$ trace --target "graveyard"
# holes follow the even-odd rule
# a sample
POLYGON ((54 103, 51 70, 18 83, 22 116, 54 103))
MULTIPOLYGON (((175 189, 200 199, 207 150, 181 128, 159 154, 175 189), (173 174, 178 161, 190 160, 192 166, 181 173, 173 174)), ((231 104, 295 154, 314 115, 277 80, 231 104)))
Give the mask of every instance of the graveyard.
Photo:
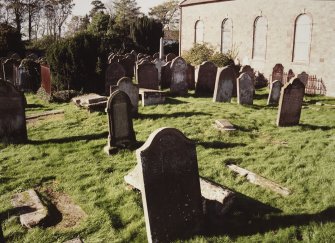
POLYGON ((210 242, 299 241, 324 242, 334 240, 335 216, 334 170, 335 144, 334 109, 335 99, 324 96, 313 96, 305 95, 299 125, 290 127, 280 127, 276 126, 277 106, 267 106, 268 88, 256 90, 253 105, 239 106, 235 97, 231 103, 214 103, 211 97, 196 97, 193 90, 185 97, 167 96, 164 104, 138 108, 138 117, 133 119, 133 126, 136 136, 136 145, 130 149, 122 149, 110 157, 103 151, 108 139, 108 120, 105 112, 90 113, 84 109, 80 109, 72 103, 47 103, 33 94, 27 94, 26 116, 61 109, 64 113, 39 118, 31 121, 27 120, 28 141, 22 144, 0 144, 0 177, 1 181, 0 212, 1 225, 4 237, 9 242, 61 242, 78 237, 87 242, 145 242, 147 238, 141 193, 127 184, 123 178, 136 166, 136 150, 146 142, 150 134, 157 129, 164 127, 176 128, 195 144, 199 175, 239 194, 239 207, 233 204, 223 215, 214 219, 206 219, 202 231, 177 242, 210 242), (25 191, 33 187, 49 210, 50 218, 39 227, 27 229, 20 225, 19 213, 14 211, 10 203, 12 197, 15 193, 25 191), (252 184, 245 178, 234 173, 226 166, 230 164, 237 165, 273 181, 290 190, 289 196, 283 196, 266 188, 252 184), (236 131, 219 131, 213 125, 217 119, 227 119, 234 127, 236 131), (83 210, 74 215, 60 212, 61 203, 77 205, 83 210), (60 194, 68 199, 62 202, 60 194))

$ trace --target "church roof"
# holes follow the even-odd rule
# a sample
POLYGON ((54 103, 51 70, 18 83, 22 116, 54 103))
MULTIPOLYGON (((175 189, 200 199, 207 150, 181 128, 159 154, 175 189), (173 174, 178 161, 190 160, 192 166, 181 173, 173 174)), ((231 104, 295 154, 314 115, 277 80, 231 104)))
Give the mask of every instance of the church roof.
POLYGON ((182 7, 191 5, 202 4, 215 2, 228 1, 226 0, 186 0, 182 1, 179 5, 182 7))

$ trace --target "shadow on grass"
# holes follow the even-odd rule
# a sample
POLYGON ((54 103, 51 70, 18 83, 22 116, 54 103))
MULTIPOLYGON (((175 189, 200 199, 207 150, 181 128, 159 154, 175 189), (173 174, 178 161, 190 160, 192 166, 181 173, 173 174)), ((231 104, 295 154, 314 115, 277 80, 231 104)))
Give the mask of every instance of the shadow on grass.
POLYGON ((57 143, 61 144, 63 143, 67 143, 85 140, 87 141, 100 139, 105 138, 107 139, 108 135, 108 132, 101 132, 103 133, 85 135, 68 137, 60 138, 56 138, 44 140, 30 140, 29 139, 28 144, 37 145, 49 143, 57 143))
POLYGON ((39 104, 28 104, 27 103, 26 108, 43 108, 46 106, 39 104))
POLYGON ((183 101, 170 97, 166 97, 165 102, 165 104, 186 104, 190 102, 183 101))
POLYGON ((335 129, 335 126, 323 126, 307 124, 299 124, 300 128, 301 126, 303 130, 317 130, 319 129, 323 131, 327 131, 330 130, 335 129))
POLYGON ((306 95, 304 96, 312 99, 310 100, 304 101, 303 104, 316 104, 318 102, 325 103, 330 102, 334 102, 334 99, 330 98, 328 98, 320 96, 316 98, 315 96, 311 95, 304 94, 306 95))
POLYGON ((228 148, 243 147, 247 145, 243 143, 224 143, 220 141, 213 141, 211 142, 197 142, 197 146, 198 145, 202 146, 207 149, 213 148, 211 149, 224 149, 228 148))
POLYGON ((268 99, 269 94, 255 94, 254 97, 255 100, 261 100, 268 99))
POLYGON ((110 216, 110 220, 113 228, 117 230, 122 228, 124 227, 124 223, 123 223, 121 218, 118 214, 112 213, 108 216, 110 216))
POLYGON ((154 120, 164 118, 171 118, 190 117, 200 115, 206 116, 209 114, 202 112, 175 112, 177 113, 167 114, 162 114, 158 113, 154 114, 139 114, 138 119, 152 119, 154 120))

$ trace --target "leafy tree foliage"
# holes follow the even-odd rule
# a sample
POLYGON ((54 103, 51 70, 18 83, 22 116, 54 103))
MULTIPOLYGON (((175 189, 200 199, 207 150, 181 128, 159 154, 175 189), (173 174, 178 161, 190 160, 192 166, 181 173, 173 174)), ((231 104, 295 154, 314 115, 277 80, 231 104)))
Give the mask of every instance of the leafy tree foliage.
POLYGON ((21 40, 21 36, 17 29, 7 24, 2 23, 1 25, 0 23, 0 56, 6 56, 8 52, 15 52, 22 53, 24 49, 24 46, 22 41, 21 40))
POLYGON ((160 21, 166 29, 170 29, 170 26, 177 23, 179 18, 179 13, 178 0, 169 0, 152 8, 150 8, 149 15, 150 16, 160 21))
POLYGON ((102 12, 97 12, 93 17, 91 22, 88 26, 87 30, 93 34, 103 35, 107 33, 109 26, 110 21, 110 17, 109 15, 102 12))
POLYGON ((101 12, 106 9, 105 5, 99 0, 93 0, 91 3, 92 6, 93 4, 93 8, 90 10, 89 15, 91 17, 93 17, 96 13, 101 12))

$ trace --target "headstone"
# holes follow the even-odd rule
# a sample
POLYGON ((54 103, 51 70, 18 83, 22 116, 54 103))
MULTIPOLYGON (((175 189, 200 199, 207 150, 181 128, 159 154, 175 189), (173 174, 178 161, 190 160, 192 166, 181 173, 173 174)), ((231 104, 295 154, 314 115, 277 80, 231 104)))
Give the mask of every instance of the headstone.
POLYGON ((143 176, 142 197, 146 226, 148 242, 170 242, 179 238, 189 237, 200 231, 203 223, 203 217, 199 177, 195 143, 185 137, 185 135, 178 130, 173 128, 161 128, 152 133, 144 145, 136 151, 137 159, 139 165, 143 176))
POLYGON ((238 104, 245 105, 251 105, 253 104, 254 86, 252 79, 248 73, 242 73, 238 79, 237 80, 237 100, 238 104))
POLYGON ((107 102, 107 107, 106 109, 108 117, 109 129, 108 143, 104 150, 107 154, 111 154, 118 150, 116 148, 126 148, 132 145, 136 142, 135 133, 133 127, 131 112, 132 105, 130 100, 127 94, 122 91, 118 90, 111 94, 107 102))
POLYGON ((170 62, 171 61, 172 63, 173 59, 175 59, 177 57, 174 53, 170 53, 166 55, 166 62, 170 62))
POLYGON ((236 76, 234 71, 231 67, 227 66, 228 67, 221 68, 218 70, 216 80, 214 93, 213 98, 213 102, 231 102, 231 100, 233 92, 233 84, 236 83, 236 76))
POLYGON ((18 143, 27 141, 26 117, 25 116, 25 98, 23 94, 15 88, 13 84, 6 82, 0 80, 0 140, 8 142, 18 143))
POLYGON ((156 68, 158 72, 158 80, 160 84, 161 81, 161 71, 162 67, 165 63, 165 62, 164 60, 160 60, 159 58, 156 59, 152 62, 154 63, 156 68))
POLYGON ((139 89, 137 85, 133 83, 131 79, 127 77, 123 77, 125 78, 121 78, 118 82, 117 85, 119 89, 120 90, 126 93, 130 99, 132 105, 132 109, 131 109, 133 116, 136 116, 138 113, 139 92, 139 89))
POLYGON ((198 68, 196 71, 195 75, 196 81, 196 88, 195 93, 198 95, 203 95, 201 94, 208 95, 213 95, 214 91, 215 84, 217 72, 217 68, 215 64, 211 62, 207 61, 208 62, 203 62, 198 68))
POLYGON ((240 74, 245 73, 246 73, 250 76, 253 81, 255 77, 254 69, 250 67, 252 66, 248 65, 245 65, 243 66, 242 66, 240 70, 240 74))
POLYGON ((122 65, 116 62, 112 62, 114 63, 109 64, 106 71, 105 78, 105 90, 106 94, 109 94, 111 85, 117 85, 118 80, 119 80, 123 77, 125 77, 126 73, 122 65))
POLYGON ((187 77, 188 89, 190 90, 194 90, 195 88, 195 67, 193 65, 189 64, 187 64, 188 68, 187 73, 187 77))
POLYGON ((276 80, 272 82, 271 85, 270 91, 267 103, 267 105, 278 105, 280 97, 281 91, 283 85, 281 81, 277 80, 276 80))
POLYGON ((282 89, 280 98, 279 105, 277 120, 277 126, 293 126, 299 124, 302 106, 304 94, 305 94, 305 85, 301 82, 299 78, 295 78, 290 80, 282 89))
POLYGON ((185 95, 188 93, 187 74, 188 67, 186 61, 181 57, 177 57, 172 61, 171 66, 171 80, 170 91, 172 94, 181 95, 185 95))
POLYGON ((142 107, 146 106, 162 104, 166 103, 165 102, 166 94, 164 91, 147 89, 140 88, 139 93, 141 96, 142 107))
POLYGON ((171 62, 169 62, 162 66, 161 75, 161 84, 160 82, 161 89, 165 89, 170 88, 171 82, 171 62))
POLYGON ((134 76, 134 70, 135 62, 130 56, 126 56, 126 57, 120 59, 119 62, 123 67, 125 71, 125 76, 131 78, 131 80, 134 76))
POLYGON ((138 61, 145 57, 145 54, 141 53, 138 53, 137 56, 137 61, 138 61))
POLYGON ((159 89, 158 72, 158 71, 153 63, 142 63, 137 66, 137 75, 139 88, 143 88, 150 89, 158 90, 159 89))
POLYGON ((306 86, 308 82, 309 75, 305 72, 300 73, 302 74, 298 74, 298 77, 302 83, 306 86))
POLYGON ((273 69, 272 76, 272 82, 277 81, 279 81, 283 83, 284 67, 282 64, 276 64, 273 69))
POLYGON ((51 95, 52 92, 51 87, 51 76, 50 67, 45 65, 41 65, 41 87, 43 87, 47 94, 50 95, 51 95))
POLYGON ((295 78, 295 74, 292 69, 289 69, 286 82, 289 82, 294 76, 295 78))

